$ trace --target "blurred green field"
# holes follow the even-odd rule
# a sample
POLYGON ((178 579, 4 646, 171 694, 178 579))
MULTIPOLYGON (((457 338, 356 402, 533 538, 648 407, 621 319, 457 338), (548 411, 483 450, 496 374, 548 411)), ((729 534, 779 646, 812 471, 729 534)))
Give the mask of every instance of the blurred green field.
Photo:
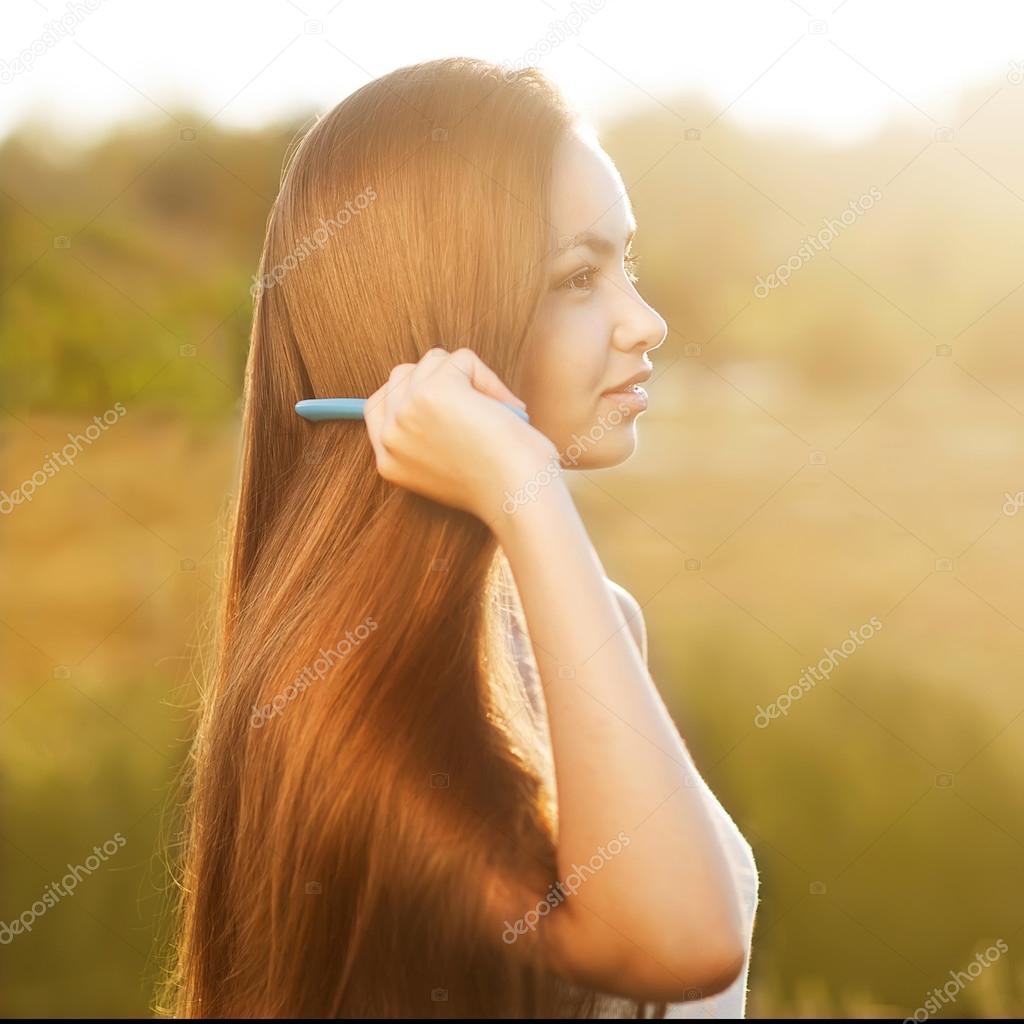
MULTIPOLYGON (((638 215, 642 290, 673 328, 659 351, 638 454, 621 468, 572 474, 572 485, 607 571, 645 605, 653 672, 705 777, 752 843, 764 879, 751 968, 749 1016, 905 1016, 999 938, 1010 951, 960 992, 943 1016, 1009 1016, 1024 1010, 1022 854, 1024 850, 1023 517, 1004 514, 1005 494, 1024 488, 1024 358, 1016 341, 1024 291, 1016 292, 1021 206, 953 149, 900 127, 842 154, 800 140, 744 137, 725 125, 690 141, 672 121, 634 119, 609 127, 605 143, 621 167, 638 215), (877 182, 886 198, 781 290, 756 300, 753 281, 787 259, 808 232, 877 182), (873 615, 883 629, 764 729, 754 715, 873 615)), ((135 125, 89 153, 54 159, 46 141, 18 136, 0 152, 0 491, 27 480, 63 442, 120 400, 127 413, 0 522, 6 582, 0 600, 4 685, 0 691, 0 921, 11 922, 68 870, 118 832, 127 844, 0 952, 3 1015, 147 1015, 151 997, 169 787, 187 747, 194 682, 219 569, 219 536, 235 467, 239 386, 250 302, 247 287, 291 125, 252 135, 213 132, 185 142, 167 125, 135 125)), ((959 140, 1013 190, 1024 189, 1022 146, 1007 126, 1020 121, 1015 96, 991 102, 959 140)))

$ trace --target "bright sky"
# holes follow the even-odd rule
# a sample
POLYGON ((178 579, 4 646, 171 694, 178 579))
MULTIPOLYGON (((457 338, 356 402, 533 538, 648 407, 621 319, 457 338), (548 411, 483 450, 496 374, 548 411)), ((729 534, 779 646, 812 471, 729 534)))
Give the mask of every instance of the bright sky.
POLYGON ((664 102, 686 120, 688 112, 675 95, 697 89, 730 119, 762 128, 792 126, 838 142, 867 135, 891 114, 941 125, 951 120, 951 100, 965 89, 1024 88, 1024 4, 1015 0, 799 0, 431 0, 44 0, 0 0, 0 135, 24 118, 52 120, 68 136, 85 137, 115 122, 190 99, 222 125, 251 125, 295 111, 326 110, 359 85, 401 65, 442 56, 470 55, 510 64, 539 63, 599 125, 613 110, 664 102))

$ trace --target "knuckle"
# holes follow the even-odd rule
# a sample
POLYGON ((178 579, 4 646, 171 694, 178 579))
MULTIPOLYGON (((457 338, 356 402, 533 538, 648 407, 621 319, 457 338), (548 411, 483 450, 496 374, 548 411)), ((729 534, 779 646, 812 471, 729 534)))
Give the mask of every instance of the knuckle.
POLYGON ((417 417, 417 411, 414 402, 406 402, 395 411, 393 422, 394 426, 406 431, 415 425, 417 417))
POLYGON ((400 440, 401 423, 396 416, 381 427, 379 439, 383 454, 388 455, 395 450, 400 440))

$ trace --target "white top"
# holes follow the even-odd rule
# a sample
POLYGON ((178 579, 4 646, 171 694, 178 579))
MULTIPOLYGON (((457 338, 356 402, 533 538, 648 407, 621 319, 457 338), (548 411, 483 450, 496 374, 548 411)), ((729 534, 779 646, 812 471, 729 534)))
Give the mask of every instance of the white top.
MULTIPOLYGON (((739 1019, 745 1017, 747 986, 754 923, 759 897, 759 876, 752 848, 699 773, 695 773, 701 792, 707 800, 727 854, 744 915, 746 958, 741 972, 729 987, 716 995, 701 999, 667 1004, 666 1019, 739 1019)), ((532 650, 520 629, 515 615, 509 615, 511 645, 531 703, 535 711, 540 710, 543 699, 532 650)))

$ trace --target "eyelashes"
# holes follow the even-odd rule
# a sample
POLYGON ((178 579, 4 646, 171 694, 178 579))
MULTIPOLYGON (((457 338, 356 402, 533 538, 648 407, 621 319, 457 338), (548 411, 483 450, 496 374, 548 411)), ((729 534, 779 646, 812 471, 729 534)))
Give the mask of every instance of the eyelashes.
MULTIPOLYGON (((600 271, 598 267, 588 266, 583 268, 561 285, 561 289, 568 291, 588 291, 592 285, 573 286, 582 279, 590 279, 600 271)), ((637 271, 637 267, 641 257, 637 254, 627 253, 624 258, 623 262, 626 272, 627 279, 634 285, 638 283, 639 279, 637 271)))
POLYGON ((640 255, 628 253, 623 261, 626 269, 627 277, 633 284, 637 283, 639 279, 637 269, 640 259, 640 255))

